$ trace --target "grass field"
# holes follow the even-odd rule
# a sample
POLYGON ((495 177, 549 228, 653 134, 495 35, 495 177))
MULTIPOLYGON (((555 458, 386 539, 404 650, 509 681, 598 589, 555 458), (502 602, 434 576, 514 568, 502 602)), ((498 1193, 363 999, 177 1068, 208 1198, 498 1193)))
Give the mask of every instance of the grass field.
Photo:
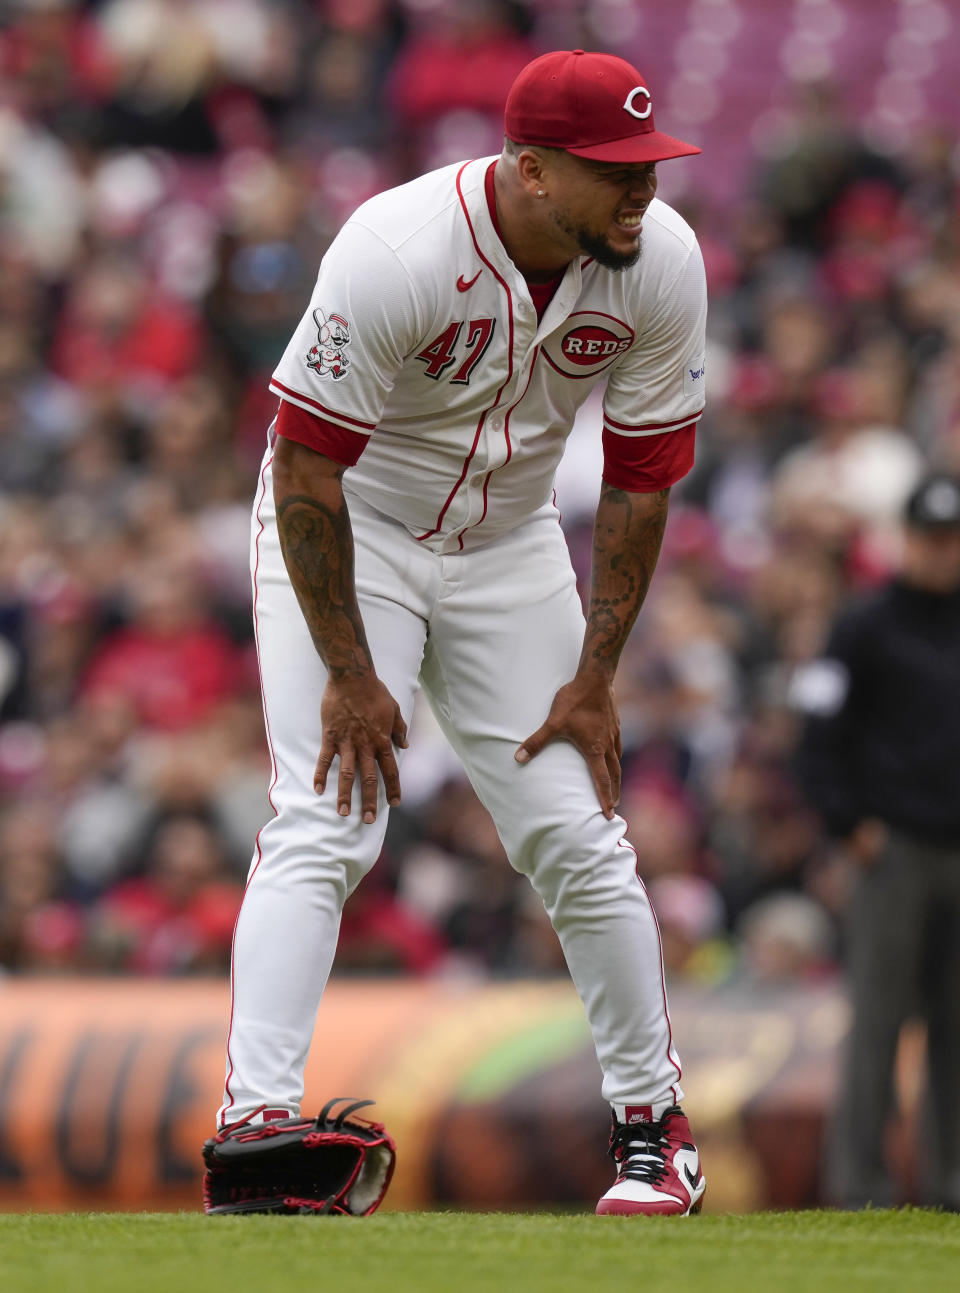
POLYGON ((960 1288, 960 1216, 906 1209, 852 1214, 822 1212, 709 1215, 696 1218, 643 1220, 582 1216, 437 1213, 386 1214, 363 1220, 263 1217, 210 1219, 196 1214, 37 1214, 0 1216, 0 1288, 5 1293, 233 1293, 239 1290, 321 1290, 328 1293, 473 1293, 480 1290, 498 1293, 598 1293, 602 1290, 681 1288, 702 1293, 771 1289, 778 1293, 939 1289, 960 1288))

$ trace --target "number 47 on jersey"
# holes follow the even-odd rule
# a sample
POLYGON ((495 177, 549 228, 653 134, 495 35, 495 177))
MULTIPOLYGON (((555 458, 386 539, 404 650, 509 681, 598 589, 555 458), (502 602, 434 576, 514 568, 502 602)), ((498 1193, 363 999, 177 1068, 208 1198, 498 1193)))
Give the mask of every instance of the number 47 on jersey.
POLYGON ((459 360, 459 366, 448 380, 453 383, 465 385, 469 384, 471 374, 488 348, 494 334, 495 320, 490 317, 468 321, 460 320, 452 323, 414 357, 426 365, 425 375, 437 381, 459 360), (461 346, 460 341, 463 330, 467 329, 461 346))

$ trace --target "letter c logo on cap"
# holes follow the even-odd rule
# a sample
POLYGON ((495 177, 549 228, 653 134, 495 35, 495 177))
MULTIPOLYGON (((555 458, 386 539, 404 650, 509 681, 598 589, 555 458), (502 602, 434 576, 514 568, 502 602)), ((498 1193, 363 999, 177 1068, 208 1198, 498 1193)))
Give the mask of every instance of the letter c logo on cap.
POLYGON ((648 89, 643 86, 637 86, 628 94, 623 105, 623 109, 639 120, 645 120, 651 115, 652 109, 651 95, 648 89), (643 95, 647 101, 644 111, 638 111, 633 105, 633 101, 637 95, 643 95))

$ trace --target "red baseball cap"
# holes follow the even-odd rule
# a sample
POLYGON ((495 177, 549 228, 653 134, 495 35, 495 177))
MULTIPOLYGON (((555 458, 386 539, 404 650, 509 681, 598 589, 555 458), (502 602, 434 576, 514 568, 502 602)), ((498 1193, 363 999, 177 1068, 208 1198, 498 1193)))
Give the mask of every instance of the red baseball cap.
POLYGON ((646 163, 700 153, 702 149, 655 130, 651 94, 639 72, 626 61, 612 55, 575 50, 550 52, 532 61, 519 73, 508 95, 505 113, 506 136, 517 143, 559 148, 577 156, 605 162, 646 163))

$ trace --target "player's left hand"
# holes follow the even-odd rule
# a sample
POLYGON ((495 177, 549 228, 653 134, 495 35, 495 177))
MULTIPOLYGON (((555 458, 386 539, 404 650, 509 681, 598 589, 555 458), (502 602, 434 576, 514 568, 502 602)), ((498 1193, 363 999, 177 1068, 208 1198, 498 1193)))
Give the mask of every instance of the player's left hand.
POLYGON ((620 796, 622 747, 618 712, 611 683, 602 674, 579 674, 557 692, 545 723, 522 743, 515 754, 516 762, 524 764, 541 752, 546 745, 556 740, 565 740, 574 745, 585 759, 597 790, 603 814, 608 820, 613 818, 615 808, 620 796))

